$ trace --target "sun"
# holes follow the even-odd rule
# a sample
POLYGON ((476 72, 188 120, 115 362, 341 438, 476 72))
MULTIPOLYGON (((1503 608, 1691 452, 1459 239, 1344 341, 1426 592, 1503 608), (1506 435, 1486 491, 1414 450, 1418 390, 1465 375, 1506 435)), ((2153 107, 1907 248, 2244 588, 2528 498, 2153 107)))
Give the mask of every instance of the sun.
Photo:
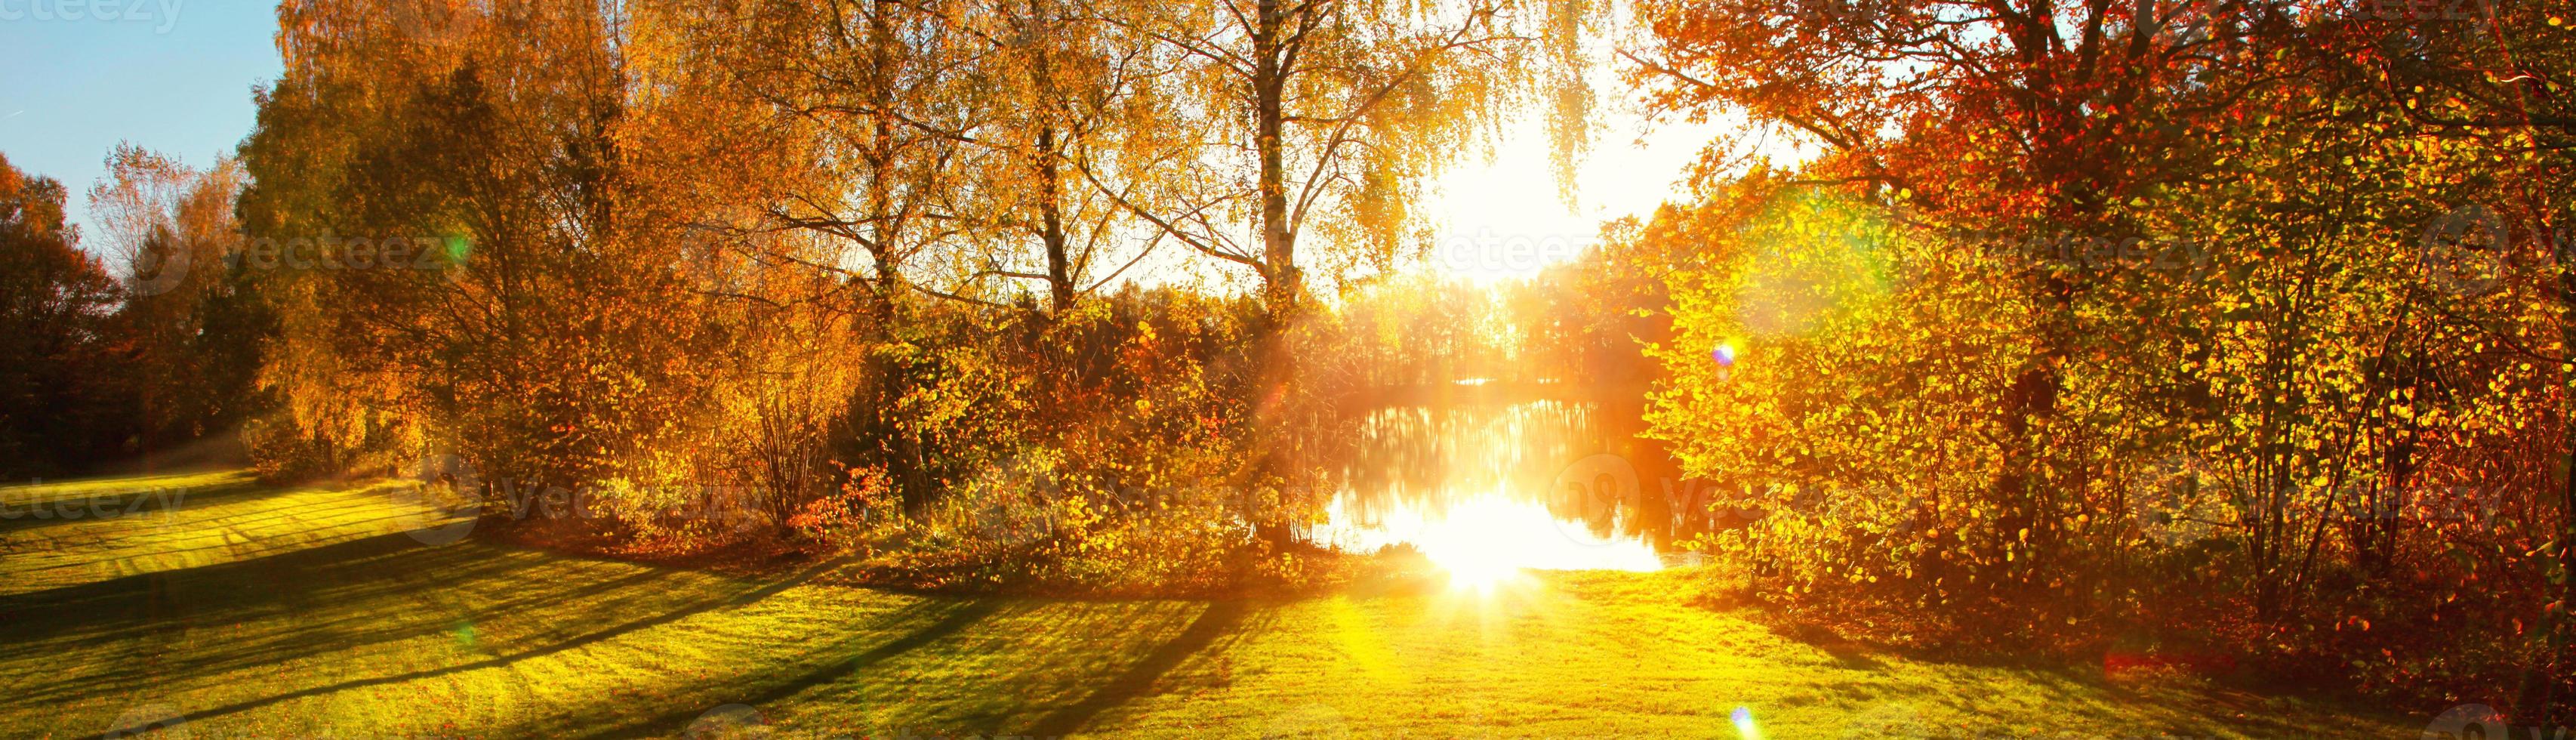
POLYGON ((1483 592, 1491 590, 1519 577, 1526 564, 1514 533, 1508 525, 1511 512, 1503 511, 1491 500, 1480 500, 1464 504, 1450 511, 1449 516, 1426 533, 1420 546, 1426 558, 1448 574, 1453 588, 1483 592))

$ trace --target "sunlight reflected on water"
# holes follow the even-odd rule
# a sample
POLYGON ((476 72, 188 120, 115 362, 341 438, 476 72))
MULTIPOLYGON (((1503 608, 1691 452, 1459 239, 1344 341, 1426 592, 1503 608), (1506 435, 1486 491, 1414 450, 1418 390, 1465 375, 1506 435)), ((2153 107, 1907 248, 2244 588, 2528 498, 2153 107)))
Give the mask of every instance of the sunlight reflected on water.
POLYGON ((1378 507, 1371 518, 1358 516, 1354 494, 1345 493, 1327 506, 1328 522, 1311 533, 1318 542, 1350 552, 1374 552, 1389 546, 1410 545, 1451 576, 1454 585, 1487 589, 1524 570, 1597 570, 1654 571, 1662 567, 1656 552, 1641 536, 1599 536, 1581 521, 1557 518, 1541 503, 1488 494, 1454 502, 1436 510, 1400 500, 1378 507))
POLYGON ((1307 530, 1310 541, 1349 552, 1373 553, 1389 547, 1409 547, 1421 553, 1462 588, 1491 589, 1525 570, 1659 570, 1661 563, 1648 524, 1654 519, 1638 473, 1625 458, 1603 452, 1609 437, 1585 405, 1548 401, 1493 405, 1391 407, 1372 413, 1357 430, 1337 495, 1327 503, 1324 522, 1307 530))

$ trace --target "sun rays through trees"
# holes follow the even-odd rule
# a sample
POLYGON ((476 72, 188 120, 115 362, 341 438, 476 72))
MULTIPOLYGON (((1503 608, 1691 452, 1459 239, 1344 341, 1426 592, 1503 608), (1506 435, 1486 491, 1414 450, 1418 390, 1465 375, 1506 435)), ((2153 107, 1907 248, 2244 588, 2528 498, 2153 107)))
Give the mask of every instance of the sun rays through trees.
MULTIPOLYGON (((1443 653, 1445 670, 1531 625, 1601 665, 1644 645, 1566 625, 1579 614, 1773 651, 1729 631, 1757 623, 1834 658, 1783 675, 1847 687, 2007 680, 1957 663, 2081 666, 2069 727, 2293 734, 2265 721, 2189 722, 2168 705, 2233 689, 2119 692, 2140 673, 2313 690, 2475 724, 2576 725, 2576 448, 2567 423, 2576 374, 2575 24, 2549 4, 2254 0, 282 0, 275 9, 278 76, 255 89, 256 128, 204 166, 128 142, 85 189, 0 163, 0 498, 42 516, 0 516, 0 547, 41 589, 0 596, 0 610, 54 618, 40 640, 137 625, 65 611, 74 596, 158 611, 171 589, 146 574, 80 583, 93 569, 178 563, 220 585, 302 571, 347 580, 352 623, 402 611, 404 562, 470 570, 466 611, 512 607, 511 572, 541 573, 545 614, 606 620, 530 659, 631 665, 674 628, 809 620, 767 597, 872 619, 737 661, 767 697, 848 721, 1009 719, 1048 732, 1341 716, 1272 682, 1329 648, 1355 668, 1335 686, 1408 676, 1386 643, 1443 653), (1631 135, 1716 128, 1650 212, 1586 211, 1598 234, 1465 236, 1444 182, 1525 143, 1557 178, 1481 185, 1578 210, 1587 158, 1631 135), (1081 661, 1095 691, 1039 679, 988 703, 832 695, 905 689, 820 656, 849 647, 875 662, 1081 661), (1058 633, 1001 653, 958 646, 1053 616, 1107 626, 1102 663, 1058 633), (148 537, 68 513, 169 510, 181 532, 148 537), (208 511, 127 489, 176 470, 208 511), (1177 682, 1212 697, 1213 717, 1153 703, 1177 682), (1386 638, 1377 622, 1438 616, 1439 639, 1386 638), (1233 692, 1247 686, 1307 702, 1292 713, 1233 692)), ((1751 691, 1767 704, 1623 714, 1592 727, 1758 735, 1762 728, 2017 727, 2036 710, 1821 701, 1751 691)), ((199 687, 221 714, 262 716, 305 699, 519 665, 489 656, 263 693, 199 687)), ((199 681, 268 659, 307 660, 292 626, 252 617, 255 643, 193 650, 174 670, 199 681)), ((573 716, 486 716, 527 734, 666 732, 691 719, 585 704, 573 716)), ((1417 710, 1558 720, 1539 685, 1508 682, 1513 705, 1406 698, 1417 710)), ((95 663, 47 691, 89 700, 127 675, 95 663)), ((1707 675, 1674 674, 1671 702, 1713 700, 1707 675)), ((337 659, 392 666, 365 631, 337 659)), ((183 590, 216 616, 266 608, 183 590)), ((945 685, 1000 692, 989 675, 941 673, 945 685)), ((682 680, 650 690, 708 699, 682 680)))

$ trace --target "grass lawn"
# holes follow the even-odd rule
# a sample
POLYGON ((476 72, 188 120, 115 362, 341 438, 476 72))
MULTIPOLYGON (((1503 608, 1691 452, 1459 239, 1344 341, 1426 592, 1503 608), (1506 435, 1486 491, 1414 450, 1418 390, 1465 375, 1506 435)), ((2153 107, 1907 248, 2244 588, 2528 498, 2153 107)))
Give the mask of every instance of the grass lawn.
POLYGON ((1426 585, 1283 601, 1104 601, 926 597, 807 582, 815 570, 753 579, 516 549, 473 539, 431 547, 405 533, 422 519, 382 485, 271 489, 230 473, 0 487, 0 690, 0 737, 80 737, 174 721, 191 737, 492 737, 673 736, 757 715, 769 737, 1069 735, 1228 736, 1739 736, 1729 714, 1744 706, 1766 737, 2415 737, 2424 722, 2167 682, 2109 682, 2095 669, 2046 670, 1949 664, 1822 649, 1780 636, 1737 615, 1682 604, 1688 574, 1545 574, 1485 596, 1426 585))

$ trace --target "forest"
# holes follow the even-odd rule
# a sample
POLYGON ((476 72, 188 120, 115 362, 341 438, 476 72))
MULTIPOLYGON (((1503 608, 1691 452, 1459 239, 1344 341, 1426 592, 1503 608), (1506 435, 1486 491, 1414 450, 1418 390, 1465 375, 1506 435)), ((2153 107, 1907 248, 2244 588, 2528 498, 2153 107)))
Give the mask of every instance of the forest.
MULTIPOLYGON (((275 40, 284 75, 256 91, 257 128, 211 165, 121 145, 86 191, 0 161, 0 473, 0 503, 44 509, 91 481, 214 460, 242 471, 184 507, 234 506, 234 490, 379 490, 448 518, 411 532, 434 552, 551 553, 753 580, 824 569, 839 587, 958 603, 1294 605, 1378 590, 1509 602, 1511 588, 1654 600, 1655 619, 1721 614, 1819 648, 1923 665, 2040 665, 2307 697, 2434 738, 2576 726, 2576 436, 2576 12, 2552 3, 2452 0, 282 0, 275 40), (1540 119, 1565 199, 1580 164, 1628 135, 1600 123, 1614 101, 1661 125, 1719 125, 1656 210, 1603 223, 1590 247, 1497 282, 1446 275, 1433 255, 1440 176, 1489 156, 1513 120, 1540 119), (1507 514, 1418 494, 1462 482, 1459 444, 1401 447, 1469 417, 1524 452, 1541 508, 1580 543, 1637 540, 1633 584, 1583 566, 1551 576, 1507 514), (1449 517, 1440 535, 1349 544, 1345 522, 1449 517), (1564 422, 1587 431, 1541 450, 1531 429, 1564 422)), ((0 618, 52 639, 163 623, 168 584, 0 590, 0 618), (139 623, 87 623, 81 597, 134 607, 139 623)), ((1237 717, 1165 725, 1098 694, 992 714, 973 734, 1308 734, 1237 717)), ((363 730, 317 713, 249 732, 499 736, 672 731, 686 720, 603 713, 577 722, 363 730)), ((1501 735, 1758 735, 1753 701, 1690 730, 1495 707, 1501 735)), ((1902 727, 1840 736, 2061 736, 2052 720, 1915 699, 1902 727)), ((2287 730, 2115 714, 2069 736, 2389 736, 2336 718, 2287 730)), ((1347 734, 1467 736, 1476 722, 1416 706, 1403 726, 1340 704, 1329 720, 1347 734)), ((87 547, 0 511, 5 560, 87 547)), ((25 652, 0 654, 0 684, 81 693, 25 652)), ((54 727, 52 717, 0 721, 0 735, 120 733, 153 715, 54 727)), ((198 726, 304 704, 174 702, 198 726)), ((1864 731, 1846 712, 1783 720, 1782 738, 1864 731)), ((1177 657, 1121 691, 1148 697, 1208 667, 1177 657)), ((494 581, 568 605, 585 574, 494 581)), ((871 721, 947 705, 866 693, 871 721)), ((2192 695, 2175 717, 2274 715, 2192 695)), ((571 610, 552 619, 624 622, 637 606, 571 610)), ((278 573, 340 573, 369 550, 278 573)), ((746 700, 769 724, 805 712, 746 700)), ((1328 640, 1332 614, 1290 636, 1328 640)))

